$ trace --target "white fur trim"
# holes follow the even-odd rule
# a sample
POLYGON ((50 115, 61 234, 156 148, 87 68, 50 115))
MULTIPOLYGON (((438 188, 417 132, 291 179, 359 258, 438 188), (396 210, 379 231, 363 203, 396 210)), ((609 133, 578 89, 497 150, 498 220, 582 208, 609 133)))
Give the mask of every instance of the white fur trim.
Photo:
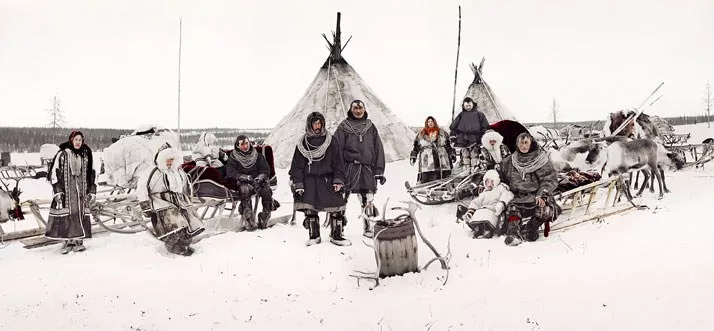
POLYGON ((159 170, 163 171, 168 169, 166 165, 166 159, 173 158, 174 160, 172 164, 172 169, 175 170, 179 168, 183 161, 183 155, 176 149, 172 148, 168 148, 161 151, 157 154, 156 159, 156 165, 159 170))
POLYGON ((492 169, 486 172, 483 177, 483 181, 484 185, 487 179, 491 179, 494 183, 494 188, 500 184, 500 177, 497 171, 492 169))
POLYGON ((483 135, 481 140, 482 144, 482 146, 486 146, 488 145, 490 140, 496 140, 496 149, 498 150, 503 141, 503 138, 498 132, 489 130, 483 135))
POLYGON ((481 141, 483 146, 488 152, 496 163, 501 163, 502 159, 501 154, 501 148, 503 140, 503 136, 502 136, 497 132, 492 130, 488 130, 482 137, 481 141), (496 144, 492 146, 489 143, 490 140, 496 140, 496 144))

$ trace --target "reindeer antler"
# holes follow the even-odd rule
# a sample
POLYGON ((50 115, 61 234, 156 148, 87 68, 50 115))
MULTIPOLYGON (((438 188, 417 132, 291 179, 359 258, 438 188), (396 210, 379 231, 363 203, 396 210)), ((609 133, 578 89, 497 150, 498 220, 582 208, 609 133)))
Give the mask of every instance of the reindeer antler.
POLYGON ((539 132, 537 133, 544 137, 545 141, 544 145, 542 147, 543 150, 545 150, 545 148, 548 144, 550 142, 552 143, 554 148, 557 149, 559 149, 559 147, 550 133, 548 131, 547 135, 542 133, 543 132, 539 132))
POLYGON ((13 199, 17 202, 15 203, 19 203, 19 197, 22 192, 19 188, 19 185, 21 178, 14 178, 14 179, 16 183, 14 188, 13 189, 11 194, 13 199))
MULTIPOLYGON (((400 207, 395 207, 391 208, 394 210, 398 209, 407 211, 409 213, 409 217, 413 220, 417 231, 419 235, 424 242, 436 256, 434 260, 439 260, 441 263, 442 269, 447 270, 449 269, 448 265, 448 261, 443 257, 425 237, 422 232, 418 222, 415 216, 416 210, 422 208, 414 202, 410 201, 400 201, 403 203, 407 204, 408 208, 400 207)), ((426 264, 425 269, 430 264, 433 260, 426 264)))

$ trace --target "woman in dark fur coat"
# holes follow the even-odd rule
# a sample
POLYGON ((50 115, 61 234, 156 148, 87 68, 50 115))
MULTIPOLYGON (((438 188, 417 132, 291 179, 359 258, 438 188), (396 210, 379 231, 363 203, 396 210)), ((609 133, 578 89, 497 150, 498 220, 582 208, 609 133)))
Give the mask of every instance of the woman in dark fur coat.
POLYGON ((66 254, 73 250, 77 252, 86 250, 82 239, 92 238, 90 214, 90 206, 94 201, 94 197, 96 193, 95 174, 91 149, 84 142, 84 135, 79 131, 72 131, 69 136, 69 141, 62 143, 49 168, 48 178, 53 188, 53 200, 51 204, 45 236, 51 239, 60 240, 64 242, 60 252, 66 254))

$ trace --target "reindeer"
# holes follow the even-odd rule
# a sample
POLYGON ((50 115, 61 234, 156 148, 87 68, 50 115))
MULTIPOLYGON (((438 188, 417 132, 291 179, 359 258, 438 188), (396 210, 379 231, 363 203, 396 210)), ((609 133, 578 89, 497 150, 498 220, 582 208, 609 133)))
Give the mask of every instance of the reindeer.
MULTIPOLYGON (((633 139, 649 139, 657 142, 661 142, 659 128, 652 122, 647 114, 641 113, 636 120, 630 123, 616 135, 633 139)), ((628 119, 637 115, 636 110, 621 110, 615 113, 611 113, 603 128, 603 132, 607 138, 628 119)), ((638 190, 639 182, 639 176, 640 172, 636 172, 634 184, 634 188, 638 190)), ((643 176, 646 178, 649 176, 642 171, 643 176)), ((647 181, 645 178, 643 185, 647 186, 647 181)), ((655 190, 651 186, 651 191, 655 190)))
MULTIPOLYGON (((14 179, 16 183, 15 187, 10 191, 0 189, 0 223, 5 223, 11 219, 16 220, 20 220, 24 219, 21 209, 19 196, 22 192, 19 188, 19 183, 20 179, 14 179)), ((6 185, 6 189, 10 190, 9 189, 6 185)))
MULTIPOLYGON (((677 169, 681 169, 685 163, 675 153, 667 151, 663 146, 651 140, 647 139, 628 140, 624 141, 620 138, 608 138, 612 142, 609 146, 606 140, 595 142, 596 148, 593 148, 585 161, 601 160, 605 156, 606 161, 602 171, 610 176, 620 176, 632 170, 643 170, 649 168, 653 176, 658 179, 659 189, 659 199, 663 198, 664 174, 660 165, 674 166, 677 169)), ((629 179, 626 186, 624 180, 622 183, 622 189, 629 202, 636 207, 641 208, 632 202, 633 197, 629 188, 629 179)), ((636 196, 641 195, 645 187, 641 186, 636 196)), ((649 173, 643 173, 646 175, 645 180, 649 179, 649 173)))
MULTIPOLYGON (((657 169, 652 169, 648 172, 644 169, 637 172, 643 174, 644 180, 640 192, 647 186, 649 186, 649 191, 654 193, 654 180, 661 178, 661 184, 666 194, 671 192, 666 185, 666 180, 663 167, 673 167, 678 170, 682 168, 685 162, 681 155, 675 152, 667 151, 662 144, 649 140, 657 145, 658 153, 658 160, 657 169), (658 177, 654 175, 655 170, 659 172, 660 176, 658 177), (648 183, 649 178, 649 185, 644 185, 648 183)), ((616 142, 623 142, 636 141, 622 136, 610 136, 602 138, 595 139, 595 144, 600 144, 590 149, 588 156, 585 161, 586 164, 600 164, 607 159, 607 154, 602 152, 609 146, 616 142)), ((632 174, 630 174, 629 181, 632 181, 632 174)), ((637 184, 634 189, 638 189, 637 184)), ((635 179, 637 180, 637 175, 635 179)))
POLYGON ((580 139, 558 149, 552 149, 548 151, 548 155, 551 162, 555 169, 560 172, 574 170, 572 169, 582 170, 601 169, 604 164, 595 159, 589 160, 588 157, 594 154, 597 154, 597 149, 600 147, 591 139, 580 139))

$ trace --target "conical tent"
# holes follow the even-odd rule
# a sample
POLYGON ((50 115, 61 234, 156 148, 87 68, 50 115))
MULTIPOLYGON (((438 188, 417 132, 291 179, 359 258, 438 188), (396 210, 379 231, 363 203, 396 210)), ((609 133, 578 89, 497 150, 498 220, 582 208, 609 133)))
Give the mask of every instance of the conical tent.
MULTIPOLYGON (((471 97, 477 105, 477 109, 484 113, 490 124, 503 120, 517 120, 515 116, 505 107, 487 83, 483 80, 482 73, 483 65, 485 60, 483 57, 478 67, 473 63, 471 64, 471 68, 475 76, 474 80, 470 85, 464 97, 471 97)), ((461 108, 459 103, 457 106, 457 111, 461 108)))
POLYGON ((387 163, 407 158, 412 147, 415 132, 408 127, 403 121, 393 114, 341 55, 344 48, 341 43, 340 19, 341 13, 337 13, 337 28, 333 35, 333 42, 328 41, 325 35, 330 51, 330 55, 319 71, 303 96, 291 112, 286 115, 270 133, 264 143, 273 147, 275 158, 275 166, 281 168, 289 167, 296 145, 304 133, 307 117, 311 112, 318 111, 324 114, 327 128, 330 132, 334 132, 341 121, 346 119, 351 100, 358 99, 364 102, 368 117, 373 122, 379 133, 383 144, 387 163))

